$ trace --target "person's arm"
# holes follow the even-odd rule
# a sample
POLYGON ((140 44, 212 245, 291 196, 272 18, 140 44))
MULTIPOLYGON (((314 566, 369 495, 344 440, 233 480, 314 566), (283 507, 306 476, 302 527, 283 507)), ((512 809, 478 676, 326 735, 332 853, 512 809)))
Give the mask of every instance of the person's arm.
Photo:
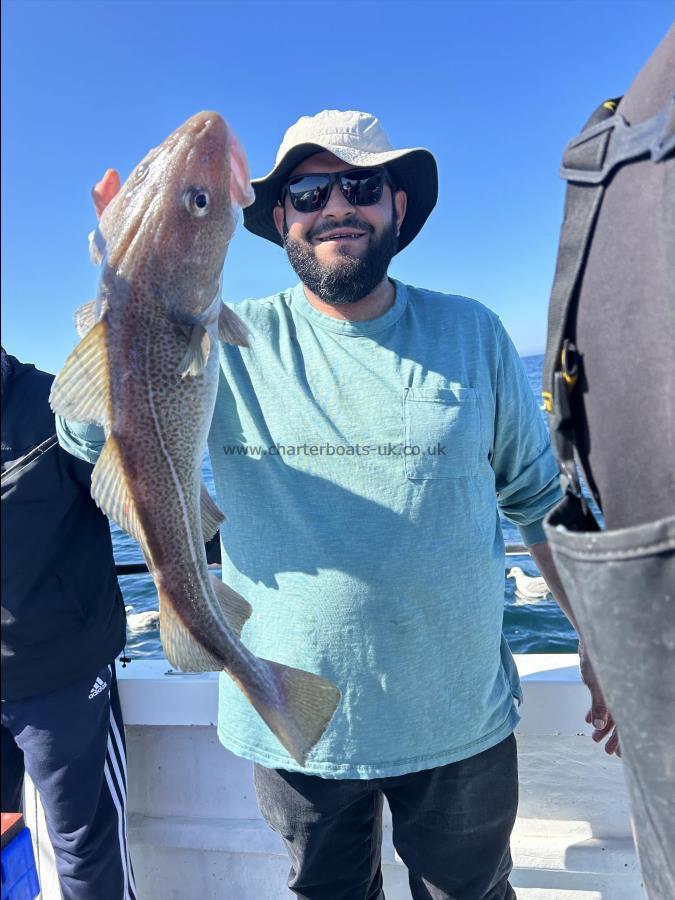
POLYGON ((610 754, 618 751, 618 739, 612 718, 607 709, 601 689, 587 655, 568 600, 556 569, 543 529, 543 518, 561 498, 558 469, 550 445, 549 435, 518 354, 504 329, 499 324, 501 353, 496 389, 495 425, 491 461, 495 476, 498 503, 505 516, 518 526, 524 542, 562 610, 579 635, 579 653, 582 678, 591 695, 591 706, 585 720, 594 724, 593 740, 600 741, 610 733, 605 749, 610 754))
POLYGON ((579 635, 579 653, 582 678, 591 695, 591 706, 585 717, 587 723, 592 724, 595 729, 592 736, 594 741, 600 742, 609 734, 609 738, 604 747, 606 753, 621 756, 618 733, 614 722, 605 702, 604 695, 587 654, 565 591, 562 584, 548 543, 543 542, 529 546, 532 557, 545 580, 559 606, 579 635))
POLYGON ((88 463, 95 464, 103 448, 105 441, 105 436, 102 426, 90 423, 83 423, 67 420, 60 416, 55 415, 56 431, 59 443, 62 448, 75 457, 88 463))
POLYGON ((494 473, 497 502, 505 517, 518 527, 524 544, 528 547, 546 540, 543 528, 543 519, 562 497, 558 467, 551 450, 548 431, 516 349, 500 322, 496 320, 499 360, 494 389, 495 395, 495 407, 492 445, 490 449, 490 461, 494 473))

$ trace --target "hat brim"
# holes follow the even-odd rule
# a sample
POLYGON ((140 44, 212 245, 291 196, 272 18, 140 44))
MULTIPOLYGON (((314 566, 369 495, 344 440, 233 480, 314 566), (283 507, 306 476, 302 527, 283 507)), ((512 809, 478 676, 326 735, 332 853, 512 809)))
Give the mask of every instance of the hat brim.
POLYGON ((305 143, 294 146, 265 177, 251 181, 255 194, 255 202, 243 210, 245 228, 250 231, 282 247, 283 240, 274 223, 272 211, 278 200, 285 182, 292 172, 302 161, 316 153, 328 151, 349 165, 356 167, 369 167, 386 165, 397 187, 407 193, 407 207, 398 242, 397 253, 404 249, 418 234, 436 204, 438 193, 438 178, 436 162, 432 154, 424 148, 417 148, 379 152, 365 152, 355 148, 326 144, 305 143))

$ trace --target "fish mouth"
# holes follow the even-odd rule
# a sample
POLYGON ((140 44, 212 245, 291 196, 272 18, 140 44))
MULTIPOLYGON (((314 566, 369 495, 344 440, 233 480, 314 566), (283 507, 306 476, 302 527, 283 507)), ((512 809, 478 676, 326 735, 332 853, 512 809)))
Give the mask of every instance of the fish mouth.
POLYGON ((189 134, 193 137, 198 137, 207 131, 211 129, 221 130, 226 133, 227 127, 223 118, 218 112, 208 110, 199 112, 187 120, 178 130, 185 134, 189 134))

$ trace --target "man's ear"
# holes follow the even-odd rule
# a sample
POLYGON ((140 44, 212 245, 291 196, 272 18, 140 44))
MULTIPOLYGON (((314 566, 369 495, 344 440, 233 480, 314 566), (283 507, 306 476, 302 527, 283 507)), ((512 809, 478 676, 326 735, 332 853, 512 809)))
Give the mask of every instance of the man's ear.
POLYGON ((284 233, 284 209, 282 205, 276 204, 273 209, 273 217, 275 226, 277 230, 283 239, 284 233))
POLYGON ((397 234, 400 234, 400 229, 406 214, 407 204, 407 193, 403 190, 399 189, 395 192, 394 199, 394 203, 396 212, 397 234))

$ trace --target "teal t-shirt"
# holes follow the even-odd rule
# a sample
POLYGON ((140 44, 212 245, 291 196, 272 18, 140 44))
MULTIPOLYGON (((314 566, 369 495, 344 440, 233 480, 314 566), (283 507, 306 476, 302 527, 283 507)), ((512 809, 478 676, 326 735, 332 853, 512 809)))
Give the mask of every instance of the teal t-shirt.
MULTIPOLYGON (((326 316, 307 302, 301 285, 268 298, 237 303, 234 308, 250 329, 249 348, 220 344, 221 380, 208 442, 218 503, 228 518, 221 529, 223 579, 248 599, 254 609, 241 638, 255 654, 322 675, 338 685, 343 698, 326 732, 308 757, 304 772, 332 778, 374 778, 408 773, 466 758, 499 743, 518 723, 519 678, 502 633, 505 561, 497 507, 519 527, 527 543, 543 540, 541 519, 560 497, 558 475, 543 420, 516 351, 497 317, 474 300, 422 290, 395 282, 395 303, 381 318, 352 323, 326 316)), ((231 751, 270 767, 300 770, 228 676, 221 674, 218 735, 231 751)), ((71 425, 65 434, 61 422, 61 439, 68 449, 85 456, 87 440, 71 425)))

